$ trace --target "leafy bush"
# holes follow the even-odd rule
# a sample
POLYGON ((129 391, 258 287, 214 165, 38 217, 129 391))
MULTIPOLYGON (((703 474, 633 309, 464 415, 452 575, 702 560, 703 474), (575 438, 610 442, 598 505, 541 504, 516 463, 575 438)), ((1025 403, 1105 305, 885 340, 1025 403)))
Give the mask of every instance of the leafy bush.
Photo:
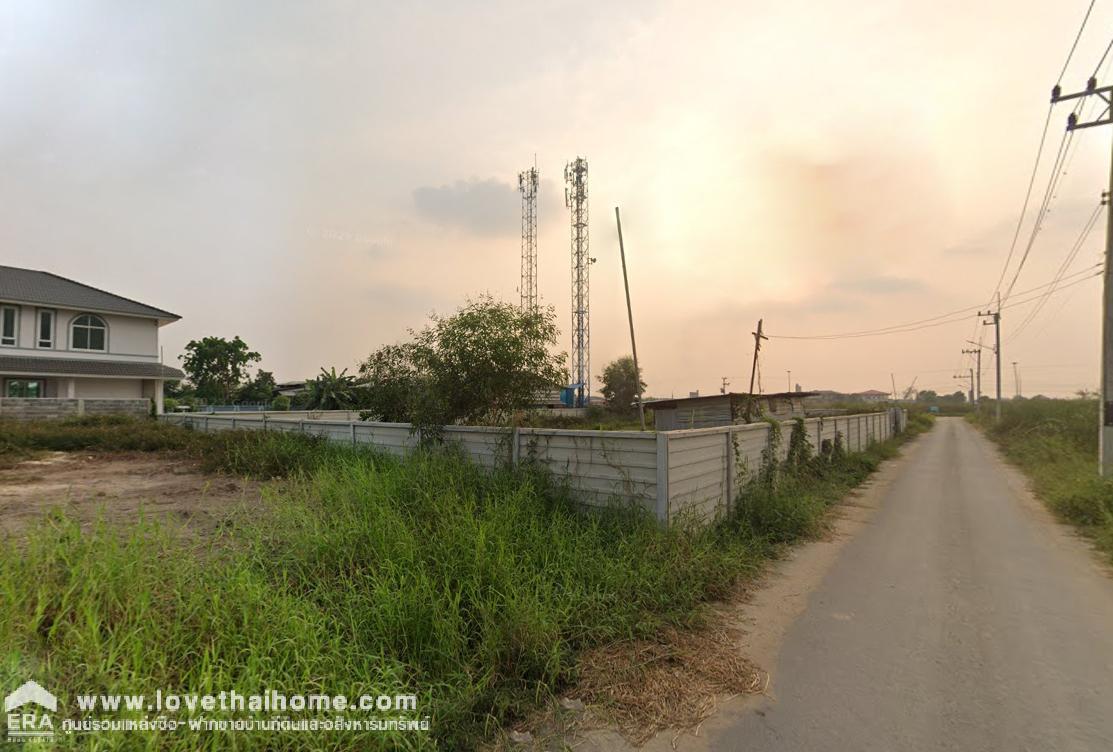
POLYGON ((413 335, 411 342, 386 346, 375 352, 359 367, 368 388, 368 417, 413 423, 423 428, 423 435, 434 435, 442 426, 460 423, 499 423, 536 402, 537 395, 565 383, 564 355, 553 352, 558 332, 552 307, 529 313, 514 305, 483 296, 467 303, 450 317, 433 316, 430 324, 413 335))

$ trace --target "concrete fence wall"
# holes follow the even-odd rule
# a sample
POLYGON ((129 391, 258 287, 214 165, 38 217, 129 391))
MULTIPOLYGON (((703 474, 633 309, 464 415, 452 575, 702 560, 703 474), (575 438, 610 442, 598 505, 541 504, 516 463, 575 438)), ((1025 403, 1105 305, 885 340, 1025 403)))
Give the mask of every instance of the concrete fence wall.
MULTIPOLYGON (((686 518, 707 522, 729 511, 738 492, 763 465, 763 453, 775 446, 777 461, 783 461, 787 458, 794 421, 780 423, 780 441, 772 442, 772 427, 766 422, 750 424, 665 432, 667 465, 668 502, 666 519, 671 523, 686 518)), ((804 420, 804 434, 812 454, 821 452, 826 441, 833 447, 837 436, 847 452, 861 452, 874 443, 886 440, 905 429, 908 414, 899 408, 888 412, 808 419, 804 420)))
POLYGON ((144 398, 0 398, 0 418, 23 420, 58 419, 87 415, 111 415, 118 414, 142 417, 149 415, 151 407, 149 399, 144 398))
MULTIPOLYGON (((771 446, 770 424, 754 424, 652 433, 648 432, 445 426, 445 442, 456 445, 477 464, 490 468, 503 464, 537 463, 547 468, 555 478, 566 483, 580 501, 588 505, 635 504, 666 524, 686 519, 706 523, 728 512, 738 491, 761 466, 763 452, 771 446)), ((260 414, 162 415, 162 421, 206 431, 235 430, 283 431, 325 437, 332 441, 369 446, 400 457, 420 444, 410 424, 308 418, 299 413, 269 413, 265 418, 260 414)), ((907 414, 900 410, 880 413, 805 420, 809 444, 815 452, 838 435, 847 451, 858 451, 903 429, 907 414)), ((793 422, 782 423, 778 460, 786 458, 793 422)))

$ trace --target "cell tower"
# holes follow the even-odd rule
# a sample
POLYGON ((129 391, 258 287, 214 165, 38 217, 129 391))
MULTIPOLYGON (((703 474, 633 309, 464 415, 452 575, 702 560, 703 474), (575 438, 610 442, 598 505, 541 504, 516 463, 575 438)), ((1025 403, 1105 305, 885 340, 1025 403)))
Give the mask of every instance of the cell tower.
POLYGON ((589 257, 588 224, 588 164, 585 158, 579 157, 565 167, 565 202, 571 213, 572 299, 572 382, 576 387, 575 406, 580 407, 588 406, 591 387, 590 354, 590 302, 589 266, 596 260, 589 257))
POLYGON ((519 190, 522 195, 522 230, 520 294, 521 298, 521 310, 528 312, 536 312, 538 304, 537 279, 537 200, 539 181, 539 175, 536 165, 528 170, 519 173, 519 190))

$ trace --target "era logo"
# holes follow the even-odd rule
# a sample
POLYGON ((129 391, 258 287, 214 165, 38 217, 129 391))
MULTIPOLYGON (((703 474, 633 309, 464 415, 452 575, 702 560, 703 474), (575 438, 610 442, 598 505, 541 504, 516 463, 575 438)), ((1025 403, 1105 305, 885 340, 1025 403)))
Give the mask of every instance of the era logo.
POLYGON ((7 723, 7 736, 9 741, 27 741, 35 739, 52 739, 54 734, 52 718, 46 711, 57 712, 57 700, 54 696, 34 681, 28 681, 5 698, 4 707, 7 723), (36 704, 43 710, 35 709, 36 704))

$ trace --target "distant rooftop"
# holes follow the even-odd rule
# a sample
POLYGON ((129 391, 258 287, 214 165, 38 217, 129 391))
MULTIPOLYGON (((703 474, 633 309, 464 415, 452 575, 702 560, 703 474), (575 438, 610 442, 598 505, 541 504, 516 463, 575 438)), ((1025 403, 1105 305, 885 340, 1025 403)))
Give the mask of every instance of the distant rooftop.
POLYGON ((179 320, 180 316, 158 308, 47 272, 0 265, 0 300, 16 302, 140 316, 169 321, 179 320))
MULTIPOLYGON (((662 408, 672 407, 679 403, 688 403, 721 399, 729 397, 733 400, 751 398, 749 393, 730 392, 725 394, 719 393, 689 397, 669 398, 644 402, 647 407, 662 408)), ((818 392, 804 391, 765 393, 751 395, 755 399, 776 399, 801 398, 815 396, 818 392)))

